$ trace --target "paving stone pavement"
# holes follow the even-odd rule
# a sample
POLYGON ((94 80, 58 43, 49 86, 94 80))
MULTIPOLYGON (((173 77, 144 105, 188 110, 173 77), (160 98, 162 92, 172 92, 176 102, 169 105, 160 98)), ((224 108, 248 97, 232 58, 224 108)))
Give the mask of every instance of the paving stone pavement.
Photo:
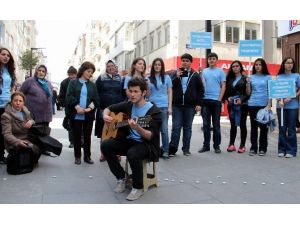
MULTIPOLYGON (((9 175, 6 171, 6 166, 0 164, 0 204, 13 203, 29 203, 36 204, 68 203, 75 204, 79 203, 110 204, 163 204, 168 203, 172 204, 185 203, 193 204, 266 203, 300 203, 300 168, 299 157, 288 159, 277 157, 277 131, 269 135, 269 148, 266 156, 248 156, 249 147, 250 125, 248 127, 247 152, 243 154, 225 152, 228 142, 230 125, 226 119, 222 119, 222 137, 221 154, 216 154, 212 151, 200 154, 198 153, 203 141, 203 135, 201 129, 201 118, 196 116, 193 128, 193 133, 191 143, 191 156, 184 156, 180 150, 175 157, 166 160, 162 160, 157 164, 159 183, 159 188, 150 188, 139 200, 130 203, 125 199, 130 190, 120 194, 114 193, 113 189, 116 185, 115 180, 109 170, 106 162, 99 163, 99 139, 92 137, 92 157, 96 164, 92 165, 84 163, 78 166, 74 164, 73 149, 68 148, 67 132, 61 126, 64 112, 59 111, 51 124, 53 136, 63 143, 63 151, 61 156, 54 158, 42 156, 39 162, 39 166, 32 173, 21 175, 9 175)), ((122 164, 126 163, 123 156, 122 164)))

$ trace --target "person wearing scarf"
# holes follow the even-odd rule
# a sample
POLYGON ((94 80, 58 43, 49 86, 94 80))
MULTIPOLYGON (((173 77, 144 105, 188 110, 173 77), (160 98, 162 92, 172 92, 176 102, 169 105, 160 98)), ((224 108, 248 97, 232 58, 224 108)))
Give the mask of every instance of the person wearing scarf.
POLYGON ((50 82, 45 78, 47 74, 47 67, 44 65, 38 65, 35 70, 34 76, 25 80, 20 89, 21 93, 22 91, 26 97, 26 105, 37 125, 41 125, 49 127, 49 124, 52 120, 52 98, 53 88, 50 82))

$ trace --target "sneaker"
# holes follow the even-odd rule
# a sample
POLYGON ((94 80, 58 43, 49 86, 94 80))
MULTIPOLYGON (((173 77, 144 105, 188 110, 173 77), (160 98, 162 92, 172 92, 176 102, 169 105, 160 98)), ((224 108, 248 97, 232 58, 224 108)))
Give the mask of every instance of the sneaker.
POLYGON ((285 158, 292 158, 295 157, 291 154, 287 154, 286 153, 285 158))
POLYGON ((74 148, 74 146, 71 142, 70 145, 67 147, 71 148, 74 148))
POLYGON ((168 152, 163 152, 162 157, 164 159, 169 159, 169 155, 168 152))
POLYGON ((126 180, 124 179, 121 179, 117 180, 117 185, 115 189, 114 188, 114 192, 119 193, 121 193, 125 191, 126 187, 126 180))
POLYGON ((258 155, 261 156, 265 156, 266 154, 266 152, 264 151, 259 151, 258 155))
POLYGON ((278 157, 284 157, 284 153, 278 153, 278 157))
POLYGON ((4 156, 0 158, 0 164, 7 164, 7 160, 4 156))
POLYGON ((131 192, 130 193, 127 197, 126 199, 130 201, 133 201, 139 199, 143 194, 143 189, 138 189, 132 188, 131 192))
POLYGON ((221 150, 220 147, 215 147, 217 148, 214 148, 215 153, 219 154, 220 152, 221 154, 221 150))
POLYGON ((175 157, 176 153, 169 153, 169 157, 175 157))
POLYGON ((249 155, 249 156, 253 156, 257 154, 257 152, 253 150, 250 150, 249 155))
POLYGON ((227 149, 227 152, 231 152, 236 151, 236 149, 234 145, 230 145, 227 149))
POLYGON ((209 151, 210 151, 210 149, 205 147, 203 147, 197 152, 199 153, 203 153, 209 151))
POLYGON ((182 153, 186 156, 190 156, 191 155, 190 151, 185 151, 182 153))
POLYGON ((239 153, 244 153, 246 150, 244 146, 243 147, 239 147, 238 152, 239 153))

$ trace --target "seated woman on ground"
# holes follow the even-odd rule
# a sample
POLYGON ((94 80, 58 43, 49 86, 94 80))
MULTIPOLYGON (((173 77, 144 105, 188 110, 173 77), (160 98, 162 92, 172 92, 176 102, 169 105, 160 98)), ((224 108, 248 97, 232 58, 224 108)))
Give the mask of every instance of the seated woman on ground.
POLYGON ((13 149, 16 150, 29 147, 32 151, 34 156, 34 164, 37 164, 39 158, 41 154, 40 149, 35 145, 31 143, 28 139, 29 128, 36 122, 31 118, 30 113, 24 104, 25 102, 25 97, 22 92, 16 91, 11 96, 11 101, 6 105, 4 114, 1 117, 2 131, 4 138, 5 148, 9 151, 13 149))

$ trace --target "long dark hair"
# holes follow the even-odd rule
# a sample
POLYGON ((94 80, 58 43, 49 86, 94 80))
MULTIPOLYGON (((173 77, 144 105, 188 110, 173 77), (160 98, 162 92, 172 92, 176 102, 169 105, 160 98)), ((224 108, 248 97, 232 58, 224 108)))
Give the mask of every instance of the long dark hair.
POLYGON ((83 63, 78 70, 77 77, 78 78, 80 78, 83 74, 85 70, 92 69, 94 73, 95 71, 95 67, 93 63, 87 61, 83 63))
POLYGON ((295 68, 296 67, 295 64, 295 60, 291 57, 288 57, 284 58, 282 62, 279 70, 277 74, 277 75, 282 74, 286 73, 285 72, 285 68, 284 66, 287 60, 290 59, 292 60, 293 64, 292 70, 291 71, 292 73, 296 73, 295 68))
POLYGON ((269 73, 267 65, 264 59, 262 58, 257 58, 254 62, 252 72, 252 74, 256 74, 257 73, 255 67, 255 63, 259 61, 260 63, 261 61, 262 69, 262 73, 263 75, 267 75, 271 74, 269 73))
POLYGON ((132 73, 129 75, 133 76, 135 72, 135 68, 134 67, 138 62, 138 61, 142 60, 144 64, 145 68, 145 69, 142 73, 142 76, 144 76, 146 70, 146 60, 145 62, 144 58, 140 57, 136 58, 135 58, 132 63, 130 71, 132 73))
POLYGON ((150 78, 149 78, 151 83, 154 85, 157 90, 158 90, 157 85, 157 81, 155 76, 155 72, 154 65, 156 62, 157 61, 159 61, 161 64, 160 78, 161 78, 163 85, 165 82, 165 67, 164 62, 161 58, 157 58, 153 60, 150 73, 150 78))
POLYGON ((231 87, 231 85, 233 81, 235 78, 235 73, 233 71, 233 67, 232 69, 233 64, 237 64, 236 63, 240 66, 240 71, 241 75, 243 74, 244 70, 242 63, 238 60, 236 60, 232 62, 228 71, 226 78, 226 90, 228 87, 228 91, 231 87))
POLYGON ((13 87, 15 83, 16 79, 15 70, 15 62, 11 53, 7 48, 0 48, 0 53, 4 50, 8 52, 10 56, 10 58, 7 64, 5 65, 3 65, 0 61, 0 83, 4 82, 3 81, 2 75, 3 71, 3 67, 6 66, 8 71, 10 75, 12 80, 11 85, 11 87, 13 87))

